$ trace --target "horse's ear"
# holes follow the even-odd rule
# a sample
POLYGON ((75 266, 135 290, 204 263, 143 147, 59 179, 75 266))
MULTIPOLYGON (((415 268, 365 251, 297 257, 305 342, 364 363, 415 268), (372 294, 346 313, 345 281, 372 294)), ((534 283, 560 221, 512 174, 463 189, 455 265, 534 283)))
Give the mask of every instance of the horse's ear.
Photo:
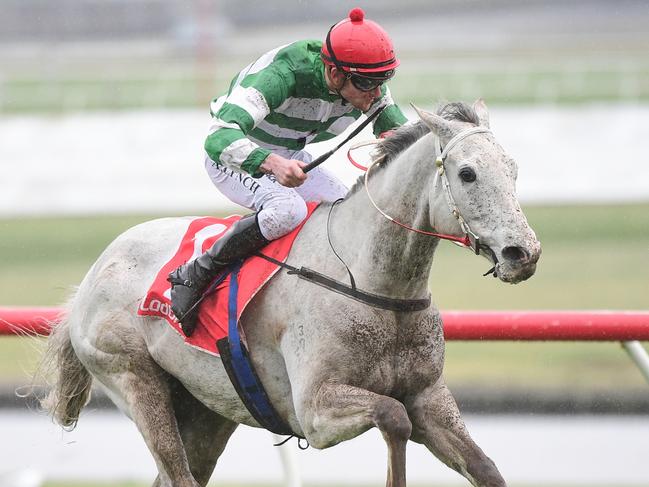
POLYGON ((426 124, 433 132, 439 136, 446 136, 451 137, 453 134, 453 130, 450 123, 443 118, 437 115, 423 110, 411 103, 411 105, 418 115, 426 124))
POLYGON ((489 115, 487 107, 483 99, 479 98, 473 103, 473 108, 478 116, 480 122, 480 126, 485 126, 483 127, 489 128, 489 115))

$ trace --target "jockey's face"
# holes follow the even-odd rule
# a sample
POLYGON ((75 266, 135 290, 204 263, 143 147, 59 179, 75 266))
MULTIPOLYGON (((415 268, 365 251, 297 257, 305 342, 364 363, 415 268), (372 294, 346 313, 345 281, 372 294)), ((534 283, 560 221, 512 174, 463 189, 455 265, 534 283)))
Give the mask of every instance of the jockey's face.
POLYGON ((335 90, 346 100, 353 106, 365 113, 369 109, 376 99, 381 98, 381 87, 380 85, 368 91, 361 90, 356 87, 346 73, 342 72, 335 67, 329 68, 329 78, 331 83, 331 87, 335 90))

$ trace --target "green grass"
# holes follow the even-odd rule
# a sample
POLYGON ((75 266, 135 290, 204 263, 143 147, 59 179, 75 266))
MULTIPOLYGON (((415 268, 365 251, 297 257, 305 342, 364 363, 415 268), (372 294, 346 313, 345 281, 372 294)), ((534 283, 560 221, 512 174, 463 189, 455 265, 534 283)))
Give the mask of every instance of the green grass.
POLYGON ((648 283, 649 269, 649 205, 631 205, 627 206, 533 207, 526 209, 526 215, 542 244, 542 254, 536 274, 528 281, 516 286, 504 285, 496 279, 479 277, 491 266, 483 259, 476 258, 449 245, 443 245, 435 259, 431 281, 431 289, 438 305, 444 309, 649 309, 648 283))
MULTIPOLYGON (((641 82, 649 77, 649 64, 642 58, 630 57, 629 66, 612 64, 604 68, 586 63, 577 70, 546 60, 539 66, 531 66, 526 59, 515 56, 511 59, 491 59, 487 68, 467 68, 472 65, 470 58, 464 60, 464 68, 440 70, 435 62, 418 57, 403 60, 404 67, 389 84, 396 101, 403 105, 412 102, 425 105, 437 99, 456 100, 471 100, 482 97, 492 104, 562 103, 567 104, 610 101, 617 102, 649 102, 649 84, 641 82)), ((59 72, 43 74, 39 72, 14 72, 10 69, 0 82, 0 113, 32 113, 89 110, 111 110, 197 108, 205 109, 210 99, 226 91, 232 78, 249 60, 228 60, 220 62, 218 70, 199 71, 190 65, 181 64, 162 67, 154 64, 148 70, 126 63, 118 63, 112 68, 97 65, 95 70, 80 66, 71 66, 59 72)))
MULTIPOLYGON (((435 302, 442 310, 589 309, 640 310, 649 308, 649 204, 611 206, 529 207, 525 211, 544 247, 536 275, 528 281, 516 286, 506 285, 495 279, 480 276, 490 267, 486 261, 448 243, 440 245, 433 268, 431 288, 435 302)), ((90 218, 12 219, 0 221, 0 305, 57 305, 63 302, 73 286, 79 283, 92 263, 111 240, 128 227, 152 217, 148 216, 103 216, 90 218)), ((617 343, 487 343, 449 342, 447 352, 446 376, 450 386, 492 384, 513 387, 553 387, 577 389, 639 389, 647 387, 641 376, 617 343)), ((5 337, 0 339, 0 382, 25 381, 36 360, 33 340, 5 337)))
MULTIPOLYGON (((74 110, 111 110, 197 108, 205 108, 210 98, 226 91, 230 79, 201 79, 189 78, 167 79, 86 79, 60 79, 43 81, 39 79, 18 79, 6 80, 3 84, 4 95, 0 100, 0 111, 7 113, 27 113, 58 112, 74 110), (204 85, 209 86, 209 92, 205 90, 204 85)), ((597 101, 632 102, 649 102, 649 89, 646 84, 638 83, 638 89, 626 92, 620 90, 624 82, 623 75, 616 73, 583 73, 583 82, 570 86, 569 76, 560 72, 507 75, 506 73, 441 73, 431 76, 427 74, 400 75, 391 82, 391 88, 397 101, 404 105, 409 102, 425 104, 442 97, 448 100, 471 100, 483 97, 491 104, 526 104, 538 102, 564 103, 571 104, 597 101)), ((645 79, 649 74, 649 70, 637 73, 637 79, 645 79)))
POLYGON ((592 102, 649 102, 649 86, 638 81, 649 75, 649 68, 643 67, 631 76, 633 81, 629 82, 629 73, 596 70, 577 73, 573 73, 558 69, 551 69, 540 71, 509 72, 505 69, 488 72, 456 72, 414 73, 410 75, 400 73, 390 83, 391 90, 399 103, 405 101, 420 104, 429 104, 432 98, 442 98, 448 100, 472 100, 482 97, 490 104, 504 105, 509 104, 547 103, 576 104, 592 102), (624 89, 625 84, 637 83, 637 87, 632 89, 624 89))
POLYGON ((0 293, 2 304, 21 305, 56 305, 62 303, 74 285, 78 284, 105 247, 118 235, 129 227, 151 218, 147 216, 118 216, 112 217, 60 218, 33 218, 0 220, 0 293))
POLYGON ((445 369, 446 380, 450 387, 475 387, 482 390, 486 388, 502 389, 561 390, 587 393, 612 391, 621 392, 642 391, 647 392, 647 385, 640 373, 618 343, 528 342, 448 342, 447 347, 445 369))

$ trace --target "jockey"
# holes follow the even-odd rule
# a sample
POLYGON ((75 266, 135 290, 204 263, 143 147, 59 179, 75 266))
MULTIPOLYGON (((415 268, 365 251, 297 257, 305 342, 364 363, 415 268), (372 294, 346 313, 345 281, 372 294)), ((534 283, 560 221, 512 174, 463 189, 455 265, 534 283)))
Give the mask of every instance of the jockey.
POLYGON ((384 105, 388 105, 373 123, 374 134, 379 137, 406 122, 406 118, 393 101, 385 82, 392 78, 399 63, 388 35, 378 24, 365 18, 361 8, 353 8, 347 18, 331 27, 324 42, 309 40, 295 42, 270 51, 242 70, 232 81, 228 93, 212 101, 211 112, 213 123, 205 142, 205 167, 214 185, 232 201, 256 212, 242 218, 205 253, 170 273, 172 308, 187 337, 193 332, 198 312, 196 304, 209 284, 228 264, 247 256, 297 227, 307 214, 306 201, 333 201, 345 196, 347 188, 338 178, 320 166, 305 174, 302 169, 312 160, 311 155, 302 149, 309 143, 328 140, 340 134, 363 114, 368 116, 384 105))

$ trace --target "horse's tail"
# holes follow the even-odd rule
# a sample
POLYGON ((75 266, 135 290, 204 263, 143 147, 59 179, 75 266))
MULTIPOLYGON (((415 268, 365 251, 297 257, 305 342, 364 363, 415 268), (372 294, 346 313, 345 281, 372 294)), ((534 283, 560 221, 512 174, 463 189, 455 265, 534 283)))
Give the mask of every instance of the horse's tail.
POLYGON ((53 379, 49 392, 40 401, 41 406, 51 415, 56 422, 66 429, 71 430, 76 427, 81 409, 86 405, 90 398, 92 376, 80 361, 73 348, 71 341, 69 327, 69 316, 65 316, 58 322, 53 324, 52 330, 48 339, 47 348, 41 363, 41 372, 53 379))

